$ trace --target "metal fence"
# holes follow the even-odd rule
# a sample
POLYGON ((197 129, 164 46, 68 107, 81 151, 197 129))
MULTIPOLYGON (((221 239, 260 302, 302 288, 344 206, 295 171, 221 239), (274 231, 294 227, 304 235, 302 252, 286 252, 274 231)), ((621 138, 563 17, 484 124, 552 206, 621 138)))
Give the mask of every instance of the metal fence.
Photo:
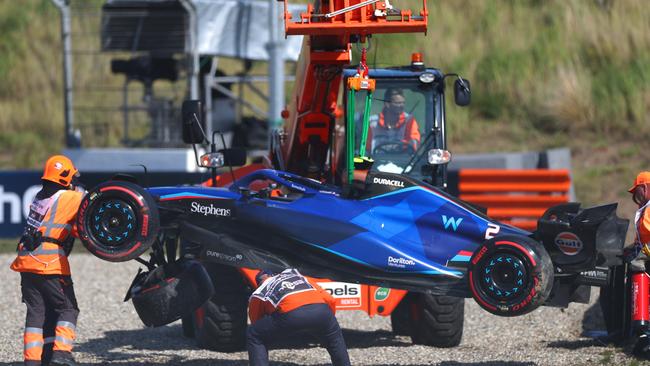
MULTIPOLYGON (((301 46, 300 36, 288 41, 267 41, 269 30, 258 19, 276 19, 272 11, 279 11, 280 4, 274 1, 225 1, 204 2, 188 0, 51 0, 61 11, 61 18, 66 86, 66 141, 68 147, 180 147, 180 106, 185 99, 201 99, 204 104, 206 132, 226 128, 232 129, 245 120, 254 119, 266 128, 269 116, 278 114, 272 121, 278 120, 284 99, 284 92, 268 93, 273 88, 283 90, 284 73, 275 71, 271 77, 266 76, 267 67, 255 67, 253 60, 268 62, 277 57, 280 71, 284 69, 284 60, 295 61, 301 46), (218 56, 230 57, 230 69, 227 75, 218 56), (201 51, 196 44, 214 42, 211 48, 201 51), (247 22, 231 20, 247 13, 247 22), (282 51, 271 54, 271 43, 282 51), (198 16, 197 11, 209 11, 210 15, 198 16), (259 51, 267 49, 268 55, 262 55, 259 51), (203 21, 199 30, 198 19, 203 21)), ((250 134, 250 130, 244 129, 243 134, 250 134)), ((291 10, 298 12, 300 7, 291 10)))
POLYGON ((78 0, 53 0, 62 10, 62 29, 64 51, 69 61, 65 66, 66 75, 72 87, 66 91, 66 120, 69 146, 99 147, 120 146, 177 146, 181 144, 179 126, 179 107, 184 99, 188 99, 186 78, 188 58, 184 52, 187 26, 187 15, 177 1, 163 1, 144 6, 125 6, 118 2, 109 2, 78 0))

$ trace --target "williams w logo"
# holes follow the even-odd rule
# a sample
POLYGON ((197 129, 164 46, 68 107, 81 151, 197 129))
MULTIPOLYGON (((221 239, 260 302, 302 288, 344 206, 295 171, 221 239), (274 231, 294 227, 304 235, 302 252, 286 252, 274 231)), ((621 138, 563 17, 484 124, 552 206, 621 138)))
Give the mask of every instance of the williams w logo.
POLYGON ((448 217, 446 215, 442 215, 443 222, 445 230, 449 230, 448 229, 451 225, 452 231, 456 231, 460 225, 463 219, 464 218, 459 218, 457 219, 453 217, 446 218, 448 217))

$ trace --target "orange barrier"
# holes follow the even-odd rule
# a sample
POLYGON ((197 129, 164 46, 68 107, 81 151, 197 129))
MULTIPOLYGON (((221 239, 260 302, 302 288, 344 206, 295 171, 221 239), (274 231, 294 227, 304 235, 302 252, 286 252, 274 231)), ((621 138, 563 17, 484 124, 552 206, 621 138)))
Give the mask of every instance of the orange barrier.
POLYGON ((537 225, 537 220, 548 208, 558 204, 569 202, 569 194, 571 187, 570 171, 565 169, 552 170, 546 169, 524 170, 492 169, 465 169, 459 171, 459 198, 471 203, 487 208, 487 215, 504 223, 509 224, 528 230, 534 230, 537 225))

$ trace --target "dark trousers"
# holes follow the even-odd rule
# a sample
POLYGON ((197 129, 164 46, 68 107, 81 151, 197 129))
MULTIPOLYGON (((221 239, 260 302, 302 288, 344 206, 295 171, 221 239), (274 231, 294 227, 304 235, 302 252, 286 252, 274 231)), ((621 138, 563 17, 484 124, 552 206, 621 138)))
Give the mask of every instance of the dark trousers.
POLYGON ((267 346, 284 339, 297 332, 307 332, 318 337, 329 353, 334 366, 344 366, 351 365, 344 339, 338 323, 330 308, 325 304, 309 304, 286 313, 275 313, 264 317, 248 327, 247 332, 247 346, 250 366, 269 365, 267 346))
POLYGON ((25 365, 35 365, 46 364, 52 356, 52 352, 70 352, 75 335, 77 317, 79 312, 72 282, 70 276, 56 275, 42 275, 25 272, 21 272, 21 280, 22 300, 26 305, 27 309, 24 338, 24 355, 25 365))

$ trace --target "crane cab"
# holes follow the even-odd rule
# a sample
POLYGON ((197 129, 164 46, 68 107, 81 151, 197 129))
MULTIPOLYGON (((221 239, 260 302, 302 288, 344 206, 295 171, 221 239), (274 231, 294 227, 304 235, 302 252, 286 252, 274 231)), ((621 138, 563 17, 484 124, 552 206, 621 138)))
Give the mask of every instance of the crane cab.
MULTIPOLYGON (((346 111, 337 118, 333 133, 331 157, 331 170, 334 176, 343 181, 346 173, 352 168, 353 164, 350 154, 357 156, 362 153, 372 161, 369 171, 400 174, 425 181, 442 189, 447 187, 447 164, 452 157, 447 149, 445 129, 445 75, 438 69, 424 67, 421 58, 416 58, 411 66, 379 69, 370 69, 368 76, 376 81, 376 87, 370 99, 363 93, 349 93, 347 79, 355 76, 357 68, 344 69, 340 104, 346 111), (347 149, 350 131, 354 137, 354 149, 347 149), (368 119, 364 124, 364 110, 370 102, 370 111, 368 119), (363 150, 361 144, 364 128, 367 128, 367 136, 363 150), (348 109, 352 107, 356 110, 352 114, 348 109), (348 99, 355 94, 353 103, 348 99)), ((454 88, 456 104, 463 106, 469 104, 469 81, 458 78, 454 88)))

